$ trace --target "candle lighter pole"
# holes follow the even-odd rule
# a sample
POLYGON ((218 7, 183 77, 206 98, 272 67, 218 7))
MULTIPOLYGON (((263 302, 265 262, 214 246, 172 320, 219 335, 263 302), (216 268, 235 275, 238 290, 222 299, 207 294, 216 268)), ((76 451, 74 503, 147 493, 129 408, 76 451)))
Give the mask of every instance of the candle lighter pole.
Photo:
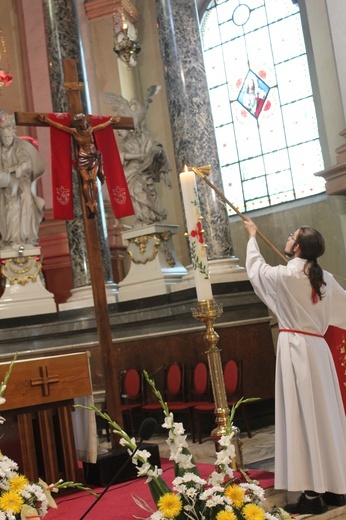
MULTIPOLYGON (((206 165, 198 168, 196 167, 191 167, 192 171, 200 177, 209 186, 217 193, 224 202, 230 206, 232 210, 236 212, 236 214, 240 217, 245 221, 250 220, 238 210, 224 195, 207 177, 210 173, 211 169, 210 165, 206 165)), ((275 252, 284 263, 288 262, 287 258, 268 240, 258 228, 257 230, 257 235, 275 252)))

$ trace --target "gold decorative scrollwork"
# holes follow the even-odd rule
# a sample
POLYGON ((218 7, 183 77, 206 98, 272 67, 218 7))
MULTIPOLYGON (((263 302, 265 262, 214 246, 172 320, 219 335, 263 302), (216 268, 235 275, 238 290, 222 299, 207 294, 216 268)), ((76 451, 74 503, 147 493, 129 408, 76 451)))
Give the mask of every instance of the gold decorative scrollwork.
POLYGON ((165 257, 167 262, 170 267, 174 267, 176 264, 176 262, 174 258, 171 250, 168 246, 168 243, 171 238, 172 234, 170 230, 166 230, 161 233, 161 237, 163 241, 163 246, 165 257))
POLYGON ((41 270, 42 266, 41 262, 34 256, 26 257, 22 256, 7 259, 2 267, 1 271, 4 277, 8 279, 11 286, 17 283, 21 285, 24 285, 30 281, 35 282, 41 270))
POLYGON ((140 237, 136 237, 135 239, 130 239, 129 242, 134 244, 138 247, 140 255, 143 257, 147 251, 148 242, 151 237, 155 242, 153 246, 153 251, 151 255, 147 257, 139 259, 135 258, 133 252, 128 249, 127 251, 131 258, 131 261, 136 264, 145 264, 155 259, 157 255, 159 247, 161 243, 161 239, 154 234, 150 235, 144 235, 140 237))
POLYGON ((149 240, 149 236, 147 235, 144 236, 135 238, 134 241, 135 244, 139 247, 139 251, 141 255, 144 255, 146 251, 147 245, 149 240))
POLYGON ((131 258, 131 261, 136 264, 145 264, 155 259, 157 255, 159 247, 162 243, 163 254, 164 253, 167 263, 170 267, 174 267, 177 264, 170 249, 168 243, 172 236, 171 230, 166 230, 159 234, 153 234, 145 235, 128 240, 130 244, 132 243, 136 245, 142 258, 139 259, 128 247, 127 251, 131 258), (148 253, 149 243, 150 239, 154 240, 153 250, 151 254, 148 253), (145 256, 147 254, 150 256, 145 256))

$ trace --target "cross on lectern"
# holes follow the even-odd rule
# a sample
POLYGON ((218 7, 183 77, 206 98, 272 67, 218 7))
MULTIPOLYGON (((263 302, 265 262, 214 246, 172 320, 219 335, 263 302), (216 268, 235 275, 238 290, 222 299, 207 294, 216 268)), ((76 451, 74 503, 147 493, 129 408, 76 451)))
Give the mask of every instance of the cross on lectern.
MULTIPOLYGON (((109 317, 103 273, 96 223, 94 218, 88 218, 86 203, 82 202, 83 221, 89 264, 99 342, 105 379, 106 400, 108 413, 112 419, 122 426, 123 422, 121 408, 120 390, 117 376, 118 372, 115 360, 115 349, 113 349, 109 317)), ((83 111, 80 94, 83 86, 78 80, 76 68, 76 61, 71 59, 64 59, 63 67, 69 112, 72 118, 83 111)), ((33 112, 29 113, 19 113, 15 113, 17 125, 28 126, 49 126, 45 123, 41 122, 37 119, 38 114, 33 112)), ((133 118, 119 118, 118 122, 111 125, 116 129, 134 129, 133 118)), ((113 435, 113 444, 118 440, 113 435)), ((81 191, 81 176, 79 175, 80 187, 81 191)), ((85 200, 81 192, 81 201, 85 200)))
POLYGON ((58 383, 60 380, 58 376, 56 375, 49 376, 48 373, 48 367, 46 366, 40 366, 39 369, 40 374, 40 378, 31 379, 30 382, 31 386, 35 386, 42 385, 42 395, 45 396, 49 396, 50 394, 50 389, 49 385, 54 383, 58 383))

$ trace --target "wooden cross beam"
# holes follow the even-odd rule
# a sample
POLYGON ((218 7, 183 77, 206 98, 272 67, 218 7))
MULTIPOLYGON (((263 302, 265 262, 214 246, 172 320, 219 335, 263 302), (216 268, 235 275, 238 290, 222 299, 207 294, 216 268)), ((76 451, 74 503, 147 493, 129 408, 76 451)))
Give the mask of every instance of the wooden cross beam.
MULTIPOLYGON (((39 121, 37 118, 38 113, 34 112, 15 112, 15 121, 18 126, 26 126, 31 127, 29 126, 42 127, 47 127, 47 124, 39 121)), ((130 130, 134 129, 133 118, 127 117, 119 117, 119 121, 112 124, 113 129, 123 129, 130 130)), ((41 114, 49 117, 49 113, 42 113, 41 114)), ((73 114, 69 107, 69 113, 73 114)))
MULTIPOLYGON (((90 272, 97 328, 105 381, 107 411, 111 418, 116 421, 119 425, 123 426, 118 371, 116 363, 116 353, 113 347, 103 272, 99 243, 95 218, 89 218, 84 198, 81 192, 82 209, 86 243, 90 272)), ((63 67, 69 112, 72 118, 77 114, 83 112, 80 91, 84 87, 78 80, 75 60, 65 59, 63 63, 63 67)), ((16 112, 15 116, 17 125, 28 126, 47 126, 46 122, 42 123, 37 119, 38 113, 33 112, 23 113, 16 112)), ((133 118, 121 118, 118 122, 113 124, 114 129, 134 129, 133 118)), ((115 445, 117 440, 113 434, 112 441, 115 445)), ((81 191, 81 178, 79 174, 80 186, 81 191)))

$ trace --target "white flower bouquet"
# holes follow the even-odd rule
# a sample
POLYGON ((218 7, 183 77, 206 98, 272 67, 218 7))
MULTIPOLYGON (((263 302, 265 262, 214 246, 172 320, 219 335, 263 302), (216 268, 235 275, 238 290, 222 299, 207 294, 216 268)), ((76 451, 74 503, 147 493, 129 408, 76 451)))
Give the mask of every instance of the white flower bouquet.
POLYGON ((235 449, 232 443, 232 423, 236 409, 244 399, 240 400, 232 409, 229 420, 229 433, 221 437, 219 444, 221 449, 216 454, 215 469, 206 481, 201 477, 192 455, 189 450, 183 425, 174 421, 174 416, 169 410, 154 382, 144 370, 145 377, 162 406, 165 417, 162 427, 168 430, 167 442, 170 448, 170 458, 174 463, 174 471, 175 475, 171 489, 162 477, 162 470, 156 466, 151 465, 149 461, 150 453, 146 450, 137 449, 135 438, 130 438, 124 430, 106 414, 94 407, 88 407, 108 422, 115 433, 120 436, 120 444, 128 449, 129 454, 133 455, 132 460, 137 467, 137 473, 139 477, 145 476, 157 509, 155 511, 139 497, 135 498, 136 503, 151 515, 146 520, 272 520, 285 517, 285 512, 278 507, 272 514, 267 511, 263 505, 265 498, 263 489, 254 483, 243 483, 236 479, 231 468, 231 461, 235 454, 235 449))

